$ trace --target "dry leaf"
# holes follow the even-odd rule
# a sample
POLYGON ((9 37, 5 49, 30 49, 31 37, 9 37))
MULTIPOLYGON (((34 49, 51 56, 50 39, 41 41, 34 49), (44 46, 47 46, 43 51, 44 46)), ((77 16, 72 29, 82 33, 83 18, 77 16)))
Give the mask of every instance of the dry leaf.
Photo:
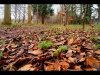
POLYGON ((97 69, 93 68, 86 68, 83 70, 90 71, 97 71, 97 69))
POLYGON ((67 41, 65 40, 60 42, 55 43, 55 45, 62 45, 67 41))
POLYGON ((78 62, 82 62, 85 61, 85 58, 81 58, 78 62))
POLYGON ((74 38, 72 38, 68 40, 68 45, 70 45, 74 42, 74 38))
POLYGON ((74 54, 71 52, 70 53, 66 53, 66 57, 70 57, 74 54))
POLYGON ((99 68, 100 68, 100 63, 96 58, 92 57, 87 57, 86 60, 86 65, 88 65, 92 67, 99 68))
POLYGON ((76 51, 79 52, 80 52, 81 46, 77 46, 76 51))
POLYGON ((76 58, 69 57, 69 59, 68 57, 69 63, 76 63, 76 58))
POLYGON ((31 71, 29 70, 33 71, 36 69, 32 67, 32 64, 28 64, 18 69, 18 71, 31 71))
POLYGON ((60 71, 60 65, 56 63, 51 64, 53 65, 47 65, 49 66, 44 65, 45 72, 46 71, 60 71))
POLYGON ((98 51, 95 51, 95 55, 96 54, 100 55, 100 50, 96 50, 98 51))
POLYGON ((40 50, 36 50, 32 51, 34 50, 29 50, 28 53, 36 55, 38 55, 42 54, 42 51, 40 50))
POLYGON ((59 63, 63 71, 66 71, 69 67, 70 65, 66 62, 61 62, 59 63))
POLYGON ((74 69, 78 71, 82 70, 81 67, 82 66, 78 66, 76 65, 75 64, 74 69))

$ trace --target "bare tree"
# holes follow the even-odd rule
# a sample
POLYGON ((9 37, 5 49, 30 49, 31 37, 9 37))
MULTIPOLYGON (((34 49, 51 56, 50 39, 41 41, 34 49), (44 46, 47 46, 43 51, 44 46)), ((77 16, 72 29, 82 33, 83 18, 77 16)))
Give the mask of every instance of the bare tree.
POLYGON ((3 24, 11 25, 11 4, 5 4, 4 7, 4 17, 3 24))
POLYGON ((28 24, 31 24, 32 17, 31 14, 31 4, 28 4, 28 9, 27 7, 28 13, 28 24))

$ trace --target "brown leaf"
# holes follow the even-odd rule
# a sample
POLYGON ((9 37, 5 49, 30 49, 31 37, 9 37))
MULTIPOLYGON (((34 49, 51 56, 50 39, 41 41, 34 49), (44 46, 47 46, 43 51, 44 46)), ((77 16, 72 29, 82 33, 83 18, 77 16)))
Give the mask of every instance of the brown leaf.
POLYGON ((78 61, 81 62, 85 61, 85 58, 82 58, 78 61))
POLYGON ((68 45, 70 45, 74 42, 74 38, 72 38, 68 40, 68 45))
POLYGON ((100 50, 96 50, 98 51, 95 51, 95 55, 96 54, 100 55, 100 50))
POLYGON ((76 51, 79 52, 80 52, 81 46, 77 46, 76 51))
POLYGON ((70 65, 66 62, 61 62, 59 63, 63 71, 66 71, 69 67, 70 65))
POLYGON ((74 54, 71 52, 70 53, 66 53, 66 57, 70 57, 74 54))
POLYGON ((54 63, 51 64, 53 65, 46 65, 48 66, 44 65, 45 72, 46 71, 60 71, 60 65, 56 62, 54 63))
POLYGON ((90 71, 97 71, 97 69, 95 68, 86 68, 83 70, 90 71))
POLYGON ((36 69, 32 67, 32 64, 28 64, 18 69, 18 71, 34 71, 36 69))
POLYGON ((11 45, 12 48, 16 48, 18 45, 13 43, 11 45))
POLYGON ((87 67, 88 65, 92 67, 99 68, 100 68, 100 63, 96 58, 92 57, 87 57, 86 59, 86 63, 87 67))
POLYGON ((68 59, 70 64, 71 63, 76 63, 76 58, 74 57, 75 58, 70 57, 68 59))
POLYGON ((67 41, 65 40, 60 42, 55 43, 55 45, 62 45, 67 41))
POLYGON ((16 55, 16 57, 20 56, 23 52, 24 54, 24 49, 20 49, 20 50, 16 55))
POLYGON ((74 69, 78 71, 82 70, 81 67, 82 66, 78 66, 76 65, 75 64, 74 69))
POLYGON ((33 44, 32 43, 29 47, 29 49, 31 49, 36 45, 33 44))
POLYGON ((39 50, 36 50, 32 51, 34 50, 30 50, 27 52, 35 55, 39 55, 43 53, 42 52, 39 48, 39 50))
POLYGON ((61 40, 64 40, 64 37, 60 37, 61 40))

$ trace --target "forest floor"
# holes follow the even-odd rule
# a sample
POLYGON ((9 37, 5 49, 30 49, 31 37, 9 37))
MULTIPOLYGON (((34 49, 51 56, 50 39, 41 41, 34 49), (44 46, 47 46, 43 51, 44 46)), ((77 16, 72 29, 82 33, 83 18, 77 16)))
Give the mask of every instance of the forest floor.
POLYGON ((100 25, 95 25, 94 30, 90 29, 90 28, 87 24, 85 31, 82 30, 82 26, 80 25, 70 25, 66 26, 58 25, 54 25, 50 24, 52 25, 14 25, 10 26, 0 25, 0 70, 11 71, 24 71, 22 70, 29 71, 73 71, 80 71, 84 70, 89 71, 89 70, 94 71, 94 70, 99 71, 100 69, 100 25))

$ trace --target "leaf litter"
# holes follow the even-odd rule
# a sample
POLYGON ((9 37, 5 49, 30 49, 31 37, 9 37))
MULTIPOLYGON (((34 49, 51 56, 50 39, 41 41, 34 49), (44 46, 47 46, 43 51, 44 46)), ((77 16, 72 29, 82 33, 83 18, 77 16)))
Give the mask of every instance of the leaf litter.
MULTIPOLYGON (((0 44, 0 52, 2 52, 2 54, 0 56, 0 70, 3 71, 3 70, 6 71, 73 71, 71 70, 76 71, 96 71, 100 70, 100 49, 96 49, 96 51, 94 47, 96 43, 97 42, 92 41, 90 38, 92 34, 89 32, 82 31, 78 30, 68 30, 60 32, 59 34, 53 31, 47 30, 43 30, 42 31, 40 27, 39 30, 40 28, 40 31, 39 31, 32 29, 22 30, 24 29, 16 30, 10 30, 12 29, 5 30, 1 30, 2 34, 0 34, 2 36, 0 36, 2 40, 6 40, 3 42, 5 42, 4 44, 0 44), (51 41, 53 44, 53 46, 47 47, 44 49, 40 48, 39 44, 40 44, 41 41, 51 41), (67 48, 68 49, 63 51, 59 50, 59 48, 61 45, 64 50, 63 46, 66 46, 67 48), (57 55, 55 56, 54 52, 56 51, 57 55), (6 32, 7 31, 9 32, 6 32)), ((98 37, 100 33, 99 32, 95 32, 96 36, 98 37)), ((47 44, 46 46, 48 46, 47 44)))

